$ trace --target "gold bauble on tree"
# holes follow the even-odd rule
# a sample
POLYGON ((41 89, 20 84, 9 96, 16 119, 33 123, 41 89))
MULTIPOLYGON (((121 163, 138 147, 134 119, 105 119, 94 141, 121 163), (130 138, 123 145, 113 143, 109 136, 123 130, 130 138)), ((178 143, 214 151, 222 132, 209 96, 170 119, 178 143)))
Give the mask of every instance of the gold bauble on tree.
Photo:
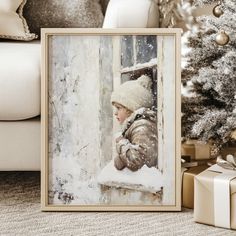
POLYGON ((228 35, 223 31, 221 31, 221 32, 217 34, 216 39, 216 43, 221 46, 222 46, 226 45, 229 41, 230 39, 228 35))
POLYGON ((224 12, 223 11, 221 7, 221 1, 219 1, 219 2, 213 9, 213 15, 216 17, 221 17, 219 16, 223 15, 224 12))

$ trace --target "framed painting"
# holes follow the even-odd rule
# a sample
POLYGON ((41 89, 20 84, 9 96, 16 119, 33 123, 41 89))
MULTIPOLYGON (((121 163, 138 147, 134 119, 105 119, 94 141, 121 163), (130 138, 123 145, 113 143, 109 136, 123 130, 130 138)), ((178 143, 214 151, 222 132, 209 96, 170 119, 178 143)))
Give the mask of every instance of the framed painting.
POLYGON ((180 144, 181 140, 180 105, 180 29, 42 29, 42 99, 41 103, 42 135, 41 202, 43 211, 179 211, 181 207, 180 190, 181 186, 180 144))

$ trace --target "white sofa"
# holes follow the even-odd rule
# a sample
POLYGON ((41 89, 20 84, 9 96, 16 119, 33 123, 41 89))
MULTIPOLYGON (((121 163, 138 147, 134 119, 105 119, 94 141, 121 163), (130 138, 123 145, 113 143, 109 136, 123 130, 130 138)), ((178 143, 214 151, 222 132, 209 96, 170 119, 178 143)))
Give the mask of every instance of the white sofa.
MULTIPOLYGON (((40 170, 40 40, 36 40, 29 42, 5 41, 0 43, 0 122, 0 171, 21 170, 40 170)), ((136 4, 136 11, 132 10, 132 15, 128 14, 130 10, 136 0, 131 0, 127 1, 127 6, 124 7, 124 0, 120 1, 110 1, 110 9, 106 18, 104 27, 121 27, 126 23, 118 24, 119 17, 124 18, 122 14, 133 20, 132 24, 127 25, 127 27, 158 27, 158 10, 151 0, 139 0, 138 5, 136 4), (116 11, 116 15, 112 14, 116 11)), ((108 0, 100 0, 104 8, 106 8, 108 0)))
MULTIPOLYGON (((40 48, 40 40, 36 40, 29 42, 5 41, 0 41, 0 171, 17 170, 40 170, 40 48)), ((158 17, 159 15, 158 10, 151 0, 110 0, 108 5, 103 27, 105 28, 128 27, 158 27, 159 21, 158 17)), ((106 7, 108 0, 101 0, 101 3, 106 7)), ((207 13, 210 13, 212 8, 210 7, 207 13)), ((198 14, 201 14, 202 8, 198 14)))
POLYGON ((0 43, 0 116, 0 170, 40 170, 40 87, 40 52, 41 48, 39 39, 34 41, 28 42, 7 41, 0 43))
POLYGON ((40 85, 41 81, 40 70, 40 55, 41 49, 40 40, 35 40, 35 33, 38 34, 41 27, 97 27, 102 25, 103 17, 102 6, 107 6, 107 0, 75 0, 71 1, 25 0, 5 0, 0 2, 0 171, 25 170, 40 170, 40 85), (27 40, 25 41, 16 41, 18 40, 27 40))

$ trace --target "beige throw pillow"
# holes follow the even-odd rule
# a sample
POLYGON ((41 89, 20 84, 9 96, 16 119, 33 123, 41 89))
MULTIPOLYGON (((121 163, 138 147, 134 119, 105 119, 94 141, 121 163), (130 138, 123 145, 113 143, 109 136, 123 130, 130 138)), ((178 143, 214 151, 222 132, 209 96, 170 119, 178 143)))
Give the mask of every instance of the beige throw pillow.
POLYGON ((27 0, 27 4, 24 8, 23 14, 29 26, 30 31, 40 36, 40 29, 43 28, 94 28, 101 27, 103 22, 104 17, 102 12, 102 8, 100 4, 100 0, 27 0))
POLYGON ((25 5, 26 1, 27 0, 1 0, 0 3, 0 38, 19 40, 29 41, 34 39, 38 37, 34 34, 30 34, 27 23, 22 14, 24 5, 25 5))

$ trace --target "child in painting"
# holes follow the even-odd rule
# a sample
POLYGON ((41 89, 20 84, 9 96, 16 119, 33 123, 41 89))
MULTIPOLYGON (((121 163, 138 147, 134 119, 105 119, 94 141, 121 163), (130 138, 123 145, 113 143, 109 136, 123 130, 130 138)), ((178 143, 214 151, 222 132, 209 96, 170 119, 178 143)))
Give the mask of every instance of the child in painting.
POLYGON ((116 140, 116 145, 117 155, 114 160, 115 169, 121 170, 126 167, 132 171, 136 171, 146 164, 149 167, 157 166, 157 130, 156 113, 151 109, 153 105, 153 98, 151 89, 152 83, 151 78, 145 75, 143 75, 136 80, 128 81, 120 85, 111 95, 111 103, 115 108, 115 112, 114 114, 121 125, 122 131, 120 136, 116 140))

